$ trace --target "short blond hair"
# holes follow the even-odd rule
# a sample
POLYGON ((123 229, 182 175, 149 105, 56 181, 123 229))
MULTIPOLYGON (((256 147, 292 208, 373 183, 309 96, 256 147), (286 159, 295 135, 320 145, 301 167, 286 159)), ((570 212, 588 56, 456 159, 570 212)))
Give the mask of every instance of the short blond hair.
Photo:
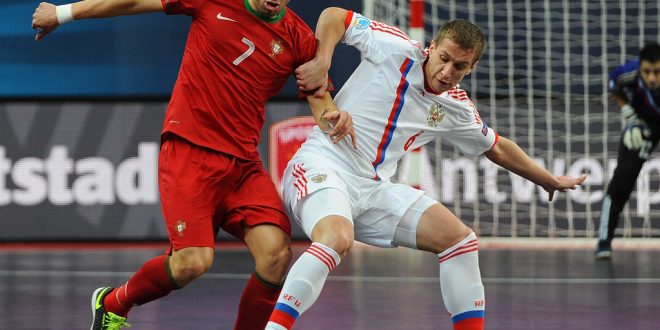
POLYGON ((448 39, 454 42, 465 50, 476 50, 473 64, 480 60, 486 46, 485 36, 479 27, 469 21, 460 19, 454 19, 443 24, 433 40, 436 45, 439 45, 444 39, 448 39))

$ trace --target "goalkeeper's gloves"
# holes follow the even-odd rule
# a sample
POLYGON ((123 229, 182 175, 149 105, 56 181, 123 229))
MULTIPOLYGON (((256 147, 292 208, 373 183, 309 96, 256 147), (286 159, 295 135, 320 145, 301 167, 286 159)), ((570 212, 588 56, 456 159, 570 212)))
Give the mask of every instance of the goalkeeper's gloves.
POLYGON ((621 109, 623 118, 625 123, 623 139, 624 146, 630 150, 639 150, 647 144, 647 140, 650 136, 650 131, 645 121, 639 118, 632 107, 626 103, 621 109))

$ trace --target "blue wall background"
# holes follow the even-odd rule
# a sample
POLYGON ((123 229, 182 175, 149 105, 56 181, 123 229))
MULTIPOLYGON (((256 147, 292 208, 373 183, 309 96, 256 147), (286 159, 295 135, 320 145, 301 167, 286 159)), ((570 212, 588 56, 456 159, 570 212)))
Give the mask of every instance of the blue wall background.
MULTIPOLYGON (((38 43, 34 41, 35 31, 31 29, 31 17, 40 0, 1 0, 0 5, 0 56, 0 99, 49 98, 74 99, 81 98, 168 98, 177 75, 187 35, 190 18, 182 15, 168 16, 163 13, 155 13, 105 19, 83 20, 63 25, 38 43)), ((361 1, 337 0, 333 1, 305 0, 293 0, 288 6, 300 16, 314 29, 320 12, 327 7, 334 5, 361 12, 361 1)), ((331 68, 331 77, 338 88, 343 84, 359 61, 359 54, 352 48, 341 46, 336 50, 335 59, 342 58, 342 65, 331 68)), ((283 98, 294 98, 296 94, 294 79, 290 80, 280 95, 283 98)), ((53 4, 64 4, 66 1, 57 1, 53 4)))

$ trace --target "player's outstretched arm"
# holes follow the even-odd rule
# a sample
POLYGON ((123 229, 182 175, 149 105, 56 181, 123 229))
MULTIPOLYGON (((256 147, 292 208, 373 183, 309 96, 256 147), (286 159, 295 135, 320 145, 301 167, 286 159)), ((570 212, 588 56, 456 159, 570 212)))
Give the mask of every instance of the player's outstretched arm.
POLYGON ((586 177, 584 174, 578 177, 560 176, 555 176, 534 162, 517 144, 510 140, 500 136, 498 142, 488 151, 484 155, 489 159, 500 166, 529 180, 540 186, 549 193, 549 200, 552 201, 555 191, 565 191, 568 189, 574 189, 585 181, 586 177))
POLYGON ((327 92, 320 98, 313 96, 307 96, 307 100, 312 112, 312 114, 321 130, 329 135, 335 144, 347 136, 350 136, 354 148, 357 148, 357 137, 353 125, 352 117, 348 112, 337 109, 329 93, 327 92))
POLYGON ((111 1, 103 0, 87 0, 69 4, 57 6, 50 3, 44 2, 40 3, 32 16, 32 28, 39 31, 34 39, 38 41, 54 30, 60 25, 73 20, 110 17, 160 11, 164 10, 160 0, 115 0, 111 1))
POLYGON ((326 90, 328 79, 328 70, 330 67, 333 54, 336 46, 342 39, 346 30, 344 21, 348 10, 335 7, 331 7, 325 9, 321 14, 317 23, 315 34, 318 42, 316 57, 310 61, 300 66, 295 70, 295 74, 298 86, 302 91, 317 90, 315 97, 322 97, 326 90))

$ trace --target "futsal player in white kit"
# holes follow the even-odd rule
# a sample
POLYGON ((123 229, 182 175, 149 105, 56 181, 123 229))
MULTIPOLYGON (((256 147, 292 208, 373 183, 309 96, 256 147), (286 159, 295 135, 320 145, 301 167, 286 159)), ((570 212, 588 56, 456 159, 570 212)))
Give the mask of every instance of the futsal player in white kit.
POLYGON ((297 70, 298 83, 304 88, 320 84, 327 73, 335 46, 341 41, 360 50, 364 59, 335 97, 337 108, 350 112, 359 141, 356 149, 348 138, 336 144, 317 126, 290 161, 283 177, 282 186, 285 206, 313 243, 292 266, 266 329, 291 329, 296 319, 315 302, 329 274, 349 251, 354 240, 378 247, 404 246, 437 254, 442 297, 455 329, 484 329, 485 300, 478 262, 478 244, 476 234, 444 206, 421 191, 406 185, 389 182, 398 161, 406 153, 439 137, 458 148, 465 156, 476 157, 483 154, 497 164, 543 187, 552 199, 555 190, 575 189, 586 177, 555 176, 539 166, 515 143, 499 135, 481 119, 474 105, 458 84, 466 74, 473 70, 485 47, 485 39, 481 30, 470 22, 457 20, 445 24, 427 50, 398 29, 340 8, 328 8, 320 15, 315 34, 320 41, 317 57, 297 70))

